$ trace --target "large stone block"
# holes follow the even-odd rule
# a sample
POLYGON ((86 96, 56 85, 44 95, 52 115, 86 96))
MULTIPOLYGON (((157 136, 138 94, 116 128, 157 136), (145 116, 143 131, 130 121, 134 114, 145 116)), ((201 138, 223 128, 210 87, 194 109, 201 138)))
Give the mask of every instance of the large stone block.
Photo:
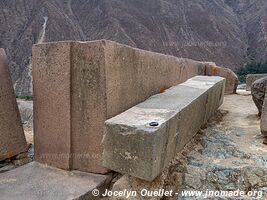
POLYGON ((0 48, 0 120, 0 161, 14 156, 27 151, 27 145, 23 130, 23 129, 19 112, 13 87, 12 82, 9 71, 7 62, 7 58, 4 50, 0 48))
POLYGON ((40 162, 64 169, 74 169, 88 172, 101 173, 105 173, 109 170, 102 166, 102 147, 101 142, 104 130, 104 121, 118 114, 143 101, 153 95, 159 93, 172 86, 181 83, 194 76, 199 74, 204 76, 205 68, 205 64, 187 59, 183 59, 150 52, 133 48, 113 42, 102 40, 103 41, 81 42, 60 42, 34 45, 33 50, 33 84, 34 106, 34 124, 35 156, 36 160, 40 162))
POLYGON ((257 115, 261 116, 263 109, 265 97, 267 85, 267 76, 253 82, 253 84, 251 86, 251 92, 252 98, 259 112, 259 114, 257 115))
POLYGON ((220 77, 213 77, 197 76, 181 84, 171 88, 160 94, 151 97, 145 101, 118 115, 110 119, 105 122, 105 134, 103 140, 104 151, 103 154, 103 165, 115 171, 128 174, 149 181, 154 180, 168 164, 173 157, 188 143, 201 127, 210 118, 223 102, 223 98, 225 86, 225 79, 220 77), (155 122, 159 124, 155 126, 150 122, 155 122))
POLYGON ((246 89, 247 91, 251 91, 251 87, 252 85, 255 81, 267 76, 267 74, 248 74, 246 78, 246 89))
POLYGON ((266 87, 265 98, 264 103, 262 111, 261 120, 261 131, 264 136, 267 137, 267 89, 266 87))
POLYGON ((38 48, 34 48, 33 55, 33 78, 34 100, 33 104, 34 116, 34 135, 35 159, 38 161, 42 161, 53 166, 66 169, 70 169, 71 164, 71 160, 70 156, 71 152, 71 98, 70 90, 71 86, 71 63, 70 58, 71 54, 70 49, 71 45, 68 43, 58 43, 56 44, 50 44, 46 46, 41 46, 38 48))
POLYGON ((230 69, 229 68, 225 68, 217 66, 216 65, 215 63, 209 62, 205 62, 206 66, 205 75, 212 76, 218 76, 223 77, 226 79, 225 92, 227 94, 235 94, 237 89, 238 83, 238 78, 236 74, 230 69))
POLYGON ((72 171, 70 172, 51 167, 35 162, 31 162, 31 163, 7 172, 0 174, 0 199, 7 200, 52 200, 71 200, 100 199, 100 196, 93 196, 93 190, 98 189, 101 194, 104 190, 108 187, 111 180, 111 175, 101 175, 85 173, 86 172, 72 171))

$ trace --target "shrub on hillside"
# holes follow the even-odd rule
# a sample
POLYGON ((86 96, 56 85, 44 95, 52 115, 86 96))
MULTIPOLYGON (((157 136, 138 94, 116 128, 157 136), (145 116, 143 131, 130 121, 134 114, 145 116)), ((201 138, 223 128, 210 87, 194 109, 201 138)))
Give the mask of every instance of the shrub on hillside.
POLYGON ((238 74, 240 82, 243 83, 245 82, 247 74, 260 74, 267 73, 267 61, 263 63, 256 63, 254 62, 247 64, 242 68, 241 68, 237 74, 238 74))

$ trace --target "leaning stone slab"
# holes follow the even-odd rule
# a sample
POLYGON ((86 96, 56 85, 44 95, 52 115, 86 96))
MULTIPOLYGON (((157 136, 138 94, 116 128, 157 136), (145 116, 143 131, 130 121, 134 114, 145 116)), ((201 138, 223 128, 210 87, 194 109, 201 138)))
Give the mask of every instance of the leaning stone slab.
POLYGON ((83 172, 75 171, 70 172, 47 166, 36 162, 33 162, 28 164, 10 171, 0 174, 0 199, 15 200, 52 200, 73 200, 96 199, 100 198, 94 197, 92 193, 94 189, 98 189, 100 193, 107 188, 111 179, 110 175, 103 175, 91 174, 83 172))
POLYGON ((251 87, 252 85, 255 81, 267 76, 267 74, 248 74, 246 78, 246 89, 247 91, 251 91, 251 87))
POLYGON ((261 131, 265 138, 266 136, 267 138, 267 88, 266 86, 265 98, 263 107, 262 111, 261 120, 261 131))
POLYGON ((35 159, 40 162, 48 164, 52 166, 64 169, 74 169, 87 172, 100 173, 105 173, 110 170, 102 167, 102 147, 101 142, 104 131, 104 121, 115 116, 150 97, 155 94, 162 92, 166 89, 183 82, 192 77, 198 75, 204 75, 205 69, 205 65, 199 62, 187 59, 178 58, 133 48, 110 41, 102 40, 101 41, 83 42, 60 42, 34 45, 33 50, 33 85, 34 107, 34 125, 35 159))
POLYGON ((9 71, 7 62, 7 58, 4 50, 0 48, 0 120, 0 161, 5 159, 10 158, 19 154, 27 151, 27 145, 23 130, 19 112, 13 87, 12 82, 9 71))
POLYGON ((206 62, 205 75, 210 76, 218 76, 223 77, 226 79, 225 92, 227 94, 235 94, 238 86, 238 78, 237 76, 231 69, 222 67, 216 66, 216 64, 211 62, 206 62))
POLYGON ((225 79, 220 77, 215 77, 197 76, 181 84, 167 90, 163 93, 154 96, 124 112, 110 119, 105 122, 105 134, 103 140, 104 151, 103 154, 103 166, 124 174, 129 174, 135 177, 150 181, 154 180, 168 164, 175 154, 182 150, 187 143, 188 143, 201 127, 210 118, 223 102, 224 91, 225 87, 225 79))

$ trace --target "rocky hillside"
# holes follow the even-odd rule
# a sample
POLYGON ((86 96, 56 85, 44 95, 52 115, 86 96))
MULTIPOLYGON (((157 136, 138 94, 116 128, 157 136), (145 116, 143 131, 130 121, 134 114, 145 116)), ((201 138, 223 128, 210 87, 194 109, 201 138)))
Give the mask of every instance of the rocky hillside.
POLYGON ((0 47, 5 48, 8 55, 16 91, 18 95, 27 95, 31 93, 31 46, 36 43, 63 40, 92 40, 105 38, 148 50, 204 61, 213 61, 220 65, 236 70, 244 64, 252 60, 261 61, 267 60, 267 0, 197 0, 191 1, 183 0, 76 0, 0 0, 0 47))

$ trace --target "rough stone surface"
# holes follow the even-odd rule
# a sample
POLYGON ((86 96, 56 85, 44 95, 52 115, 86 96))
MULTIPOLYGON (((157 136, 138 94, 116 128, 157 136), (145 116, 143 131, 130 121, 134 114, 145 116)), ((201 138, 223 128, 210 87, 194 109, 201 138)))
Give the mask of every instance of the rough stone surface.
POLYGON ((264 104, 262 112, 261 121, 261 131, 264 136, 267 137, 267 89, 266 87, 265 97, 264 104))
POLYGON ((42 45, 37 48, 34 48, 33 53, 33 77, 34 101, 33 105, 34 111, 34 131, 35 153, 35 160, 46 163, 53 166, 65 169, 71 169, 71 160, 70 156, 71 152, 71 96, 70 92, 71 82, 71 64, 70 59, 71 53, 70 51, 71 43, 55 43, 57 44, 42 45))
POLYGON ((10 158, 19 154, 27 151, 27 145, 23 130, 19 112, 15 96, 11 79, 9 72, 6 55, 4 50, 0 48, 0 120, 0 161, 5 159, 10 158))
POLYGON ((109 170, 102 167, 102 149, 101 142, 103 135, 103 128, 105 120, 114 116, 145 100, 152 95, 159 93, 172 86, 182 82, 198 74, 203 75, 205 71, 205 67, 202 63, 187 59, 182 59, 132 48, 118 43, 103 40, 83 43, 81 42, 61 42, 36 45, 33 49, 33 76, 34 114, 35 150, 36 160, 57 167, 65 169, 75 169, 88 172, 105 173, 109 170))
POLYGON ((225 92, 227 94, 235 94, 238 86, 238 78, 236 74, 230 69, 216 66, 216 64, 214 63, 206 63, 205 74, 205 75, 212 76, 220 76, 225 78, 226 79, 225 92))
POLYGON ((247 91, 251 91, 251 87, 253 83, 257 80, 267 76, 267 74, 248 74, 246 78, 246 89, 247 91))
POLYGON ((203 63, 187 59, 179 58, 133 48, 113 42, 108 42, 106 45, 105 55, 106 63, 106 85, 107 107, 107 118, 110 118, 128 109, 145 100, 151 96, 160 93, 169 88, 197 75, 204 75, 205 71, 205 66, 203 63))
POLYGON ((108 170, 102 167, 101 162, 101 142, 103 121, 106 117, 106 85, 105 66, 104 43, 100 42, 94 42, 90 43, 72 43, 72 54, 71 83, 71 138, 72 168, 84 171, 98 173, 106 173, 108 170))
POLYGON ((264 101, 267 85, 267 77, 266 77, 259 79, 254 82, 251 87, 251 92, 253 100, 255 104, 258 109, 259 113, 259 116, 261 116, 264 101))
MULTIPOLYGON (((190 191, 196 190, 203 191, 209 190, 234 191, 238 189, 246 191, 257 191, 262 192, 258 199, 263 199, 267 199, 267 160, 266 147, 262 143, 262 139, 259 126, 260 121, 256 114, 257 110, 249 94, 242 91, 242 95, 225 95, 224 102, 219 111, 209 122, 206 128, 201 131, 171 162, 169 166, 163 172, 160 177, 149 183, 134 177, 127 175, 122 176, 111 188, 112 191, 123 191, 124 189, 137 191, 137 196, 129 199, 136 200, 158 200, 162 199, 175 200, 188 200, 205 199, 204 197, 193 197, 178 195, 171 197, 141 197, 140 192, 144 187, 150 191, 162 189, 169 190, 180 193, 185 190, 190 191)), ((211 200, 219 199, 224 200, 237 200, 235 199, 246 200, 257 199, 246 195, 246 196, 238 198, 217 198, 211 197, 206 199, 211 200)), ((112 196, 111 200, 125 200, 126 197, 117 198, 112 196)))
POLYGON ((0 174, 0 189, 1 199, 15 200, 19 199, 24 200, 32 199, 30 200, 71 200, 96 199, 92 194, 93 189, 99 188, 100 192, 108 186, 111 179, 110 175, 102 175, 92 174, 76 171, 72 171, 70 172, 50 167, 40 164, 36 162, 33 162, 28 164, 5 173, 0 174))
POLYGON ((214 113, 222 103, 224 93, 225 79, 220 77, 213 77, 197 76, 181 84, 166 90, 164 93, 156 95, 124 112, 110 119, 105 122, 105 133, 103 141, 104 150, 103 157, 103 163, 106 167, 118 172, 125 173, 149 181, 154 180, 162 171, 166 167, 177 152, 181 151, 197 132, 200 128, 214 113), (153 121, 157 122, 158 126, 152 127, 148 124, 153 121))

